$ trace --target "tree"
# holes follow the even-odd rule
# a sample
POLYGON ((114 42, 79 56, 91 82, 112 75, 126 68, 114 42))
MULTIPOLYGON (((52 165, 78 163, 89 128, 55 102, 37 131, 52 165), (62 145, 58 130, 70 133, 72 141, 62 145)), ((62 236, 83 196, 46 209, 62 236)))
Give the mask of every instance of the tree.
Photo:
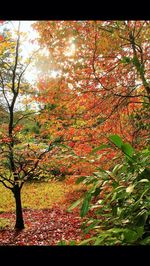
POLYGON ((15 229, 24 229, 24 224, 21 199, 21 190, 24 182, 33 177, 38 176, 40 172, 39 163, 43 158, 44 156, 52 147, 51 145, 46 146, 46 149, 42 144, 37 145, 35 137, 36 132, 32 131, 28 134, 24 131, 26 127, 25 122, 32 119, 36 122, 36 111, 29 107, 27 110, 19 111, 19 104, 21 104, 21 108, 24 108, 22 101, 24 97, 25 92, 29 94, 33 93, 33 89, 29 83, 25 80, 24 76, 25 72, 31 61, 32 57, 25 61, 23 59, 21 55, 21 42, 20 21, 16 34, 16 38, 12 36, 9 30, 4 29, 4 38, 2 50, 0 54, 0 89, 1 111, 7 115, 7 118, 5 119, 0 131, 0 181, 6 188, 11 190, 14 196, 16 205, 16 218, 15 229))
POLYGON ((149 25, 149 21, 44 21, 35 23, 35 29, 37 29, 41 36, 40 43, 49 49, 52 61, 55 66, 55 69, 61 71, 64 81, 74 86, 72 87, 85 96, 87 93, 96 97, 99 102, 97 102, 96 109, 101 104, 101 100, 105 98, 111 106, 110 106, 108 114, 105 118, 106 120, 119 110, 136 102, 140 103, 143 100, 149 99, 149 82, 148 78, 149 60, 148 47, 149 25))
MULTIPOLYGON (((147 134, 147 129, 142 128, 138 131, 134 117, 140 112, 144 105, 148 105, 149 101, 148 76, 149 61, 148 48, 148 34, 149 30, 148 23, 144 21, 48 21, 36 22, 35 27, 40 35, 39 43, 48 49, 50 54, 49 58, 58 75, 55 85, 60 87, 59 83, 62 79, 64 89, 68 88, 68 93, 74 96, 69 100, 68 117, 72 117, 67 128, 61 122, 61 133, 65 136, 71 139, 70 144, 75 152, 90 161, 96 159, 89 156, 91 150, 102 143, 107 143, 110 132, 115 134, 117 133, 122 136, 124 140, 136 145, 138 138, 142 139, 142 135, 147 134), (86 150, 88 152, 86 157, 86 150)), ((49 89, 50 95, 54 85, 49 83, 46 92, 46 99, 41 87, 41 95, 40 102, 49 101, 48 94, 49 89)), ((104 164, 107 168, 108 160, 113 157, 110 152, 105 155, 104 164)), ((98 160, 90 165, 102 164, 103 156, 98 160)), ((102 155, 103 151, 98 151, 98 156, 102 155)), ((62 93, 60 88, 59 94, 62 93)))

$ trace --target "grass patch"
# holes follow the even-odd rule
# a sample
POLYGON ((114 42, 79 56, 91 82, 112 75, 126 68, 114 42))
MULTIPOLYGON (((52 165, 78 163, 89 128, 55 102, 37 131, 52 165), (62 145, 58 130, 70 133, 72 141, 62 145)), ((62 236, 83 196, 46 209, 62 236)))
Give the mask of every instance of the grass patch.
MULTIPOLYGON (((22 207, 25 208, 39 209, 50 208, 56 203, 61 203, 60 208, 62 206, 63 202, 66 198, 66 194, 67 196, 69 192, 77 191, 76 190, 80 189, 81 185, 69 185, 64 182, 50 181, 52 182, 47 182, 35 183, 37 182, 28 183, 24 184, 23 188, 22 189, 22 207)), ((1 183, 0 186, 0 213, 10 211, 14 211, 15 209, 15 201, 12 192, 4 187, 1 183)))
POLYGON ((2 230, 6 228, 6 227, 10 227, 11 222, 10 221, 9 219, 4 218, 0 218, 0 230, 2 230))
POLYGON ((8 211, 15 210, 15 202, 12 192, 8 189, 6 189, 1 183, 0 185, 0 213, 6 212, 8 211))

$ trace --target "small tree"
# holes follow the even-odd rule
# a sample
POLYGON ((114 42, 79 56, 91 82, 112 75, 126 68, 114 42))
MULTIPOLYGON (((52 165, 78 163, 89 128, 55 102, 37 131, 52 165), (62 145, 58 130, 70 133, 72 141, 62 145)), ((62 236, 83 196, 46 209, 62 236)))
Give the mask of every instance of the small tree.
POLYGON ((21 200, 21 190, 25 181, 34 176, 38 176, 41 171, 39 163, 47 152, 49 152, 53 146, 52 144, 45 147, 36 144, 33 131, 30 135, 23 131, 23 121, 27 122, 27 120, 32 119, 36 120, 35 110, 28 109, 25 111, 17 111, 16 107, 21 95, 32 91, 31 86, 25 81, 24 74, 31 61, 32 57, 25 63, 20 55, 20 22, 18 28, 16 35, 16 41, 7 29, 3 31, 4 39, 1 47, 0 56, 0 93, 1 109, 5 116, 4 122, 1 126, 0 135, 0 181, 6 188, 11 190, 14 196, 16 205, 16 220, 15 229, 24 229, 24 224, 21 200))

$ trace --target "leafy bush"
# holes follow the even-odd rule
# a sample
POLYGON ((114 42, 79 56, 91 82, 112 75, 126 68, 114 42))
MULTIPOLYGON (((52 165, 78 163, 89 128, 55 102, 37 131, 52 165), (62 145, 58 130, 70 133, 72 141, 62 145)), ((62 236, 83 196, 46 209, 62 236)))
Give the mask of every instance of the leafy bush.
POLYGON ((85 184, 91 184, 90 189, 86 192, 84 197, 70 207, 70 209, 78 204, 82 203, 79 216, 84 217, 90 209, 93 209, 96 215, 96 219, 87 219, 83 226, 83 230, 87 233, 92 229, 94 232, 94 236, 81 242, 80 244, 109 245, 127 245, 150 244, 150 176, 149 161, 150 149, 146 148, 141 151, 135 151, 129 143, 124 143, 118 135, 112 135, 110 138, 110 142, 123 152, 124 155, 122 163, 115 165, 112 171, 107 171, 99 168, 98 171, 93 174, 93 176, 80 178, 77 182, 82 182, 85 184), (95 197, 97 198, 94 204, 93 201, 95 197))

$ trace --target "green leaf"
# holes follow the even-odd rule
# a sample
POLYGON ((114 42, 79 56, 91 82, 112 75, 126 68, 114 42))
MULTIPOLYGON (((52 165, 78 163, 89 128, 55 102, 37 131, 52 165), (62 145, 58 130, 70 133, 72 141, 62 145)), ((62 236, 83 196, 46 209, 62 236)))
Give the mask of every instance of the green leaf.
POLYGON ((84 233, 86 234, 87 233, 99 223, 99 220, 94 220, 96 221, 93 221, 90 225, 85 228, 87 229, 84 229, 84 233))
POLYGON ((126 155, 131 157, 133 154, 134 150, 132 146, 128 143, 123 144, 121 145, 121 149, 126 155))
POLYGON ((66 246, 67 245, 66 241, 62 240, 58 242, 60 243, 56 244, 59 246, 66 246))
POLYGON ((144 210, 144 208, 141 212, 140 211, 136 217, 136 224, 139 226, 144 226, 145 223, 148 217, 148 215, 147 210, 144 210))
POLYGON ((81 218, 83 218, 87 213, 89 209, 89 205, 92 195, 91 194, 87 194, 87 196, 85 198, 81 207, 80 214, 81 218))
POLYGON ((94 246, 97 245, 101 244, 104 240, 105 239, 110 236, 110 232, 109 234, 106 230, 106 232, 102 233, 101 234, 98 238, 97 236, 96 242, 95 240, 94 246))
POLYGON ((126 63, 130 63, 131 61, 130 57, 128 57, 124 56, 123 58, 122 56, 121 63, 126 64, 126 63))
POLYGON ((70 147, 66 145, 60 143, 60 146, 67 149, 70 149, 70 147))
POLYGON ((141 238, 144 232, 144 226, 138 226, 136 229, 136 231, 138 235, 139 238, 141 238))
POLYGON ((101 190, 98 186, 92 194, 94 196, 98 196, 101 190))
POLYGON ((143 179, 139 181, 138 182, 138 183, 145 182, 146 182, 146 183, 150 181, 147 179, 143 179))
POLYGON ((101 145, 100 146, 93 149, 90 154, 92 154, 98 151, 106 148, 110 148, 110 145, 108 144, 109 145, 103 144, 101 145))
POLYGON ((69 243, 70 247, 71 246, 77 245, 76 244, 75 240, 71 240, 69 243))
POLYGON ((82 198, 81 198, 76 201, 72 203, 74 204, 71 204, 67 210, 69 212, 80 204, 83 200, 82 198))
POLYGON ((88 177, 86 176, 82 176, 76 180, 76 184, 79 184, 80 183, 88 177))
POLYGON ((96 182, 97 182, 97 178, 93 178, 91 175, 91 179, 87 180, 89 179, 85 180, 85 184, 90 185, 88 184, 92 184, 96 182))
POLYGON ((79 245, 85 245, 91 241, 94 240, 96 240, 96 237, 94 237, 87 239, 82 241, 82 242, 79 243, 79 245))
POLYGON ((130 243, 134 242, 138 239, 138 235, 137 232, 133 231, 134 230, 126 229, 128 230, 124 231, 123 235, 124 233, 124 237, 125 241, 129 242, 130 243))
POLYGON ((150 245, 150 236, 149 236, 144 239, 145 240, 140 241, 140 244, 147 245, 147 244, 150 245))
POLYGON ((122 139, 117 135, 110 135, 109 137, 110 141, 114 143, 118 148, 122 148, 121 147, 123 144, 122 139))
POLYGON ((112 199, 111 198, 110 203, 114 201, 115 200, 117 196, 117 192, 114 192, 112 199))
POLYGON ((113 228, 106 231, 113 234, 116 234, 124 232, 124 229, 122 228, 113 228))
POLYGON ((112 172, 115 176, 119 171, 120 170, 122 169, 123 165, 124 164, 119 164, 115 165, 112 171, 112 172))

